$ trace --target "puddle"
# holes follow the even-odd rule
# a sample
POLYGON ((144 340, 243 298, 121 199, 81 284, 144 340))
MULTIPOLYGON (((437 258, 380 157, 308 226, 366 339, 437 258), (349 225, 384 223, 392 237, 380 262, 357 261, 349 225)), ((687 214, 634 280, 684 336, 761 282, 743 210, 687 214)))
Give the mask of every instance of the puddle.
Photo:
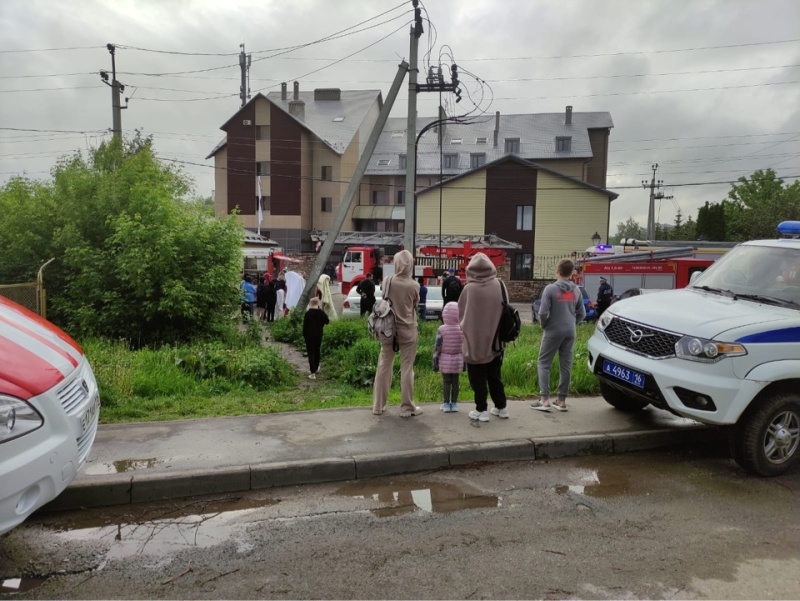
POLYGON ((603 468, 580 468, 574 472, 578 477, 578 483, 574 484, 558 486, 555 489, 558 494, 565 494, 571 492, 596 498, 613 498, 631 494, 635 492, 631 484, 629 469, 624 465, 604 465, 603 468))
POLYGON ((152 458, 148 459, 132 459, 120 460, 109 463, 101 463, 88 466, 86 470, 86 475, 100 475, 122 473, 142 469, 152 468, 165 462, 165 460, 152 458))
POLYGON ((48 579, 44 577, 23 577, 21 578, 11 578, 0 581, 0 593, 22 593, 30 591, 39 587, 48 579))
POLYGON ((378 517, 389 517, 421 511, 431 513, 449 513, 463 510, 481 508, 495 508, 501 506, 501 500, 499 496, 481 495, 467 491, 452 483, 412 481, 393 482, 369 481, 352 483, 337 490, 336 494, 353 498, 370 500, 385 503, 384 507, 372 509, 371 512, 378 517))
MULTIPOLYGON (((272 506, 280 502, 276 499, 258 499, 237 497, 214 500, 199 499, 165 510, 163 505, 152 508, 139 508, 140 513, 135 516, 136 506, 104 512, 72 512, 54 519, 51 515, 43 525, 54 532, 57 538, 66 541, 106 542, 111 543, 105 560, 118 559, 142 554, 153 555, 168 555, 190 547, 208 547, 228 540, 236 529, 244 526, 241 518, 261 508, 272 506)), ((236 552, 241 553, 249 550, 246 544, 242 543, 236 552)))

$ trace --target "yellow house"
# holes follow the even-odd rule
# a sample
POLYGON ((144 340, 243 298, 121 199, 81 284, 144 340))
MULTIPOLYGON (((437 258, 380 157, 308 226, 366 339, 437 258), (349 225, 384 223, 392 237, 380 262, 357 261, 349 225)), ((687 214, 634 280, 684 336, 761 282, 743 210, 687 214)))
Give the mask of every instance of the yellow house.
POLYGON ((417 232, 423 234, 455 234, 496 235, 500 238, 521 244, 521 249, 510 251, 511 280, 528 280, 540 277, 550 277, 551 273, 539 273, 534 258, 563 256, 582 252, 591 245, 594 234, 598 233, 603 241, 608 241, 610 204, 618 195, 611 191, 560 173, 536 163, 509 155, 417 192, 417 232))

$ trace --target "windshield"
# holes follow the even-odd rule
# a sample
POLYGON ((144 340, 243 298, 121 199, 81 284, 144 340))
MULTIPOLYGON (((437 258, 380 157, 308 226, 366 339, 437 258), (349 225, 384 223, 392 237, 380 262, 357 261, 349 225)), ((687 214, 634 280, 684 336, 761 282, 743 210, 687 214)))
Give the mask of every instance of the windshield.
POLYGON ((800 309, 800 249, 788 247, 760 246, 736 246, 704 272, 690 287, 708 289, 712 292, 745 298, 756 296, 753 300, 766 302, 772 300, 774 304, 793 305, 800 309))

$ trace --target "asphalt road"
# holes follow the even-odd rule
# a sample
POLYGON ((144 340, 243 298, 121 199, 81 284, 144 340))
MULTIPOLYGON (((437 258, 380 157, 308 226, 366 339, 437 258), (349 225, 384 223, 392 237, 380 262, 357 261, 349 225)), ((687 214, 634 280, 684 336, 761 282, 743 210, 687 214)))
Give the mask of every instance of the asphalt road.
POLYGON ((0 540, 0 598, 469 598, 616 598, 800 598, 800 475, 797 471, 771 481, 747 476, 729 461, 724 449, 685 448, 663 453, 501 464, 387 479, 263 491, 241 495, 38 516, 0 540))

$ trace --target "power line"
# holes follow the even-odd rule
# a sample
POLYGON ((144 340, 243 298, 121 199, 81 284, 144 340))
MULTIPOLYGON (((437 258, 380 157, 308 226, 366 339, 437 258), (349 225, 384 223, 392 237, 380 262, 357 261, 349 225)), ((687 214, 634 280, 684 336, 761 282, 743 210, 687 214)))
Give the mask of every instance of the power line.
POLYGON ((0 90, 0 93, 32 92, 51 91, 73 90, 84 89, 91 89, 102 88, 102 85, 90 85, 88 86, 70 86, 62 87, 46 88, 26 89, 4 90, 0 90))
POLYGON ((12 49, 0 50, 0 54, 15 53, 43 52, 58 51, 72 51, 77 50, 100 49, 105 49, 105 46, 89 46, 67 47, 54 48, 32 49, 12 49))

